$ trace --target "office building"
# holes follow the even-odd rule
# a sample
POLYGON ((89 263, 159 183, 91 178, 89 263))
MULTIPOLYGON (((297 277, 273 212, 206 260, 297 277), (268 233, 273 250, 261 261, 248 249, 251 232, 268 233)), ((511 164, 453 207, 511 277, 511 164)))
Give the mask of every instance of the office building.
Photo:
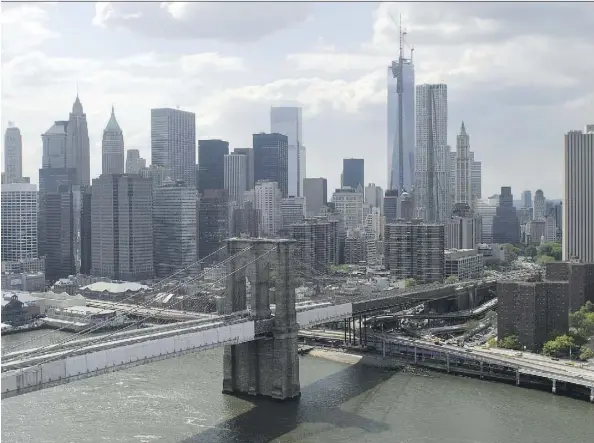
POLYGON ((190 266, 196 261, 197 251, 197 190, 186 186, 181 182, 175 183, 169 179, 162 186, 153 190, 153 217, 154 261, 155 275, 159 278, 164 278, 176 273, 180 277, 197 273, 200 269, 196 266, 190 266))
POLYGON ((253 134, 254 166, 254 179, 256 182, 261 181, 270 181, 277 182, 283 198, 288 196, 288 136, 276 133, 269 134, 263 133, 253 134))
POLYGON ((406 192, 402 192, 398 197, 397 203, 398 205, 398 219, 405 221, 412 221, 415 217, 415 213, 414 202, 412 194, 406 192))
POLYGON ((389 190, 411 191, 415 181, 415 72, 412 57, 408 58, 404 56, 403 46, 401 45, 398 60, 393 60, 387 71, 387 152, 388 178, 387 182, 389 190))
POLYGON ((255 185, 254 176, 254 152, 252 148, 237 148, 233 150, 233 154, 240 154, 246 156, 246 169, 247 167, 246 176, 246 181, 245 190, 253 190, 255 185))
POLYGON ((164 167, 170 170, 172 181, 183 180, 188 187, 196 187, 196 122, 194 113, 170 108, 151 109, 151 161, 152 165, 164 167))
POLYGON ((493 243, 509 243, 516 244, 520 242, 520 223, 516 212, 516 208, 513 205, 513 195, 511 192, 511 187, 501 187, 501 193, 499 197, 499 205, 496 209, 496 214, 493 219, 493 227, 492 229, 493 243))
POLYGON ((293 224, 302 223, 306 216, 306 202, 304 197, 288 197, 282 199, 280 204, 281 220, 281 232, 284 236, 288 231, 288 227, 293 224))
POLYGON ((91 184, 90 179, 90 148, 87 123, 86 114, 84 113, 82 105, 77 94, 66 128, 66 168, 76 168, 76 185, 83 186, 88 186, 91 184))
POLYGON ((280 233, 282 220, 281 219, 281 209, 282 193, 276 181, 263 181, 256 182, 255 191, 255 209, 259 211, 261 218, 260 227, 262 236, 267 237, 277 237, 280 233))
POLYGON ((535 194, 534 198, 533 215, 533 220, 544 220, 545 216, 545 208, 546 200, 544 194, 542 190, 538 189, 535 194))
POLYGON ((305 178, 303 181, 303 195, 306 201, 306 208, 307 216, 311 217, 319 214, 321 210, 327 203, 327 178, 305 178))
POLYGON ((287 196, 301 196, 301 163, 305 164, 305 158, 301 159, 302 147, 302 109, 299 107, 272 107, 270 114, 270 132, 281 134, 287 136, 287 175, 288 185, 287 196))
POLYGON ((140 174, 140 170, 146 167, 146 159, 140 157, 140 153, 138 149, 128 149, 127 151, 125 172, 128 174, 140 174))
POLYGON ((382 188, 378 186, 374 183, 370 183, 365 187, 364 196, 364 203, 368 204, 372 208, 378 208, 381 214, 383 215, 383 209, 384 197, 382 188))
MULTIPOLYGON (((239 208, 232 208, 232 214, 230 235, 237 237, 245 236, 255 238, 259 237, 261 230, 260 231, 261 213, 255 207, 255 201, 243 201, 243 207, 239 208)), ((251 190, 250 193, 254 193, 254 190, 251 190)))
POLYGON ((83 189, 82 193, 80 227, 81 237, 81 258, 80 273, 86 275, 90 275, 92 267, 92 186, 88 186, 83 189))
POLYGON ((522 192, 521 196, 522 208, 532 208, 532 194, 530 190, 526 190, 522 192))
POLYGON ((111 116, 103 132, 102 145, 102 174, 124 174, 124 144, 123 133, 119 125, 115 116, 115 112, 112 105, 111 116))
MULTIPOLYGON (((80 273, 82 247, 81 223, 82 197, 80 186, 61 183, 58 187, 44 194, 44 218, 45 270, 46 280, 51 283, 60 279, 80 273)), ((74 168, 69 168, 75 180, 78 180, 74 168)))
POLYGON ((246 155, 233 153, 233 154, 224 155, 224 188, 228 193, 230 203, 234 203, 236 206, 241 207, 243 203, 244 193, 246 191, 248 166, 248 156, 246 155))
POLYGON ((577 261, 564 261, 562 262, 550 262, 545 265, 545 279, 548 281, 564 281, 569 283, 569 312, 574 312, 579 310, 587 301, 594 303, 594 263, 585 263, 577 261))
POLYGON ((458 281, 482 278, 484 268, 483 263, 483 256, 479 253, 477 249, 446 249, 444 254, 445 272, 444 277, 456 276, 458 281))
POLYGON ((451 211, 450 169, 450 151, 447 141, 448 109, 447 102, 447 84, 425 84, 416 87, 416 133, 415 176, 416 181, 415 196, 415 202, 427 222, 443 222, 449 215, 451 211))
POLYGON ((482 198, 482 161, 476 161, 474 152, 470 151, 471 175, 471 191, 473 206, 477 203, 476 202, 482 198))
POLYGON ((385 265, 392 275, 399 279, 413 278, 419 282, 428 283, 444 280, 444 254, 445 238, 443 225, 421 223, 418 219, 413 222, 386 224, 384 235, 384 249, 385 265))
POLYGON ((137 175, 103 175, 93 180, 92 191, 92 223, 91 228, 92 253, 91 275, 126 281, 136 281, 152 279, 154 275, 152 197, 152 181, 137 175))
POLYGON ((66 168, 67 162, 66 158, 67 132, 68 121, 56 121, 42 136, 42 168, 66 168))
POLYGON ((8 122, 8 127, 5 133, 4 144, 4 160, 5 178, 3 184, 17 183, 20 182, 23 177, 22 172, 22 138, 20 130, 12 122, 8 122))
MULTIPOLYGON (((2 261, 16 261, 34 259, 38 258, 38 228, 37 224, 38 216, 38 193, 36 184, 18 183, 9 183, 1 187, 1 252, 2 261)), ((16 173, 11 177, 19 177, 16 173)))
POLYGON ((344 218, 344 225, 347 232, 350 230, 361 227, 363 222, 363 189, 360 185, 358 188, 344 187, 336 189, 332 196, 332 202, 336 211, 342 214, 344 218))
POLYGON ((228 195, 224 189, 205 189, 203 194, 200 197, 199 207, 198 228, 199 239, 198 242, 198 253, 200 260, 205 259, 204 265, 216 263, 220 258, 216 251, 223 247, 225 241, 229 236, 229 213, 230 209, 228 195))
POLYGON ((585 262, 594 262, 594 130, 591 126, 589 131, 571 131, 565 135, 564 158, 564 189, 562 230, 563 242, 563 259, 568 260, 575 257, 585 262))
POLYGON ((470 155, 470 147, 469 136, 466 131, 464 122, 462 122, 459 134, 457 135, 456 158, 456 190, 455 203, 459 203, 463 204, 472 205, 472 165, 470 155))
POLYGON ((229 142, 221 140, 199 140, 198 145, 199 182, 198 186, 198 190, 202 195, 206 189, 225 189, 225 176, 224 161, 225 155, 229 155, 229 142))
POLYGON ((365 185, 364 176, 364 159, 352 159, 343 159, 342 187, 350 187, 354 189, 360 187, 363 189, 365 185))
POLYGON ((386 218, 386 223, 395 223, 399 217, 399 199, 398 190, 392 189, 387 189, 385 193, 383 205, 385 218, 386 218))
POLYGON ((150 179, 152 182, 152 188, 153 190, 163 185, 163 184, 167 178, 171 178, 171 170, 167 168, 159 166, 153 165, 148 166, 150 167, 141 168, 139 175, 143 178, 150 179))
POLYGON ((303 182, 307 176, 306 171, 307 171, 306 156, 306 147, 301 145, 299 153, 299 196, 303 196, 303 182))

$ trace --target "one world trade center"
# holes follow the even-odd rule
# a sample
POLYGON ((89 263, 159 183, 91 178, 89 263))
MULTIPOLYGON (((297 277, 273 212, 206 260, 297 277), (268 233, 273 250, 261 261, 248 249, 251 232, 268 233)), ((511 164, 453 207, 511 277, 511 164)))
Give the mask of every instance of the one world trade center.
POLYGON ((410 191, 414 182, 415 158, 415 90, 414 67, 412 59, 412 50, 410 58, 404 58, 404 34, 400 32, 400 49, 399 58, 388 67, 387 100, 388 107, 387 126, 388 132, 387 136, 388 146, 388 189, 396 189, 402 192, 404 190, 410 191))

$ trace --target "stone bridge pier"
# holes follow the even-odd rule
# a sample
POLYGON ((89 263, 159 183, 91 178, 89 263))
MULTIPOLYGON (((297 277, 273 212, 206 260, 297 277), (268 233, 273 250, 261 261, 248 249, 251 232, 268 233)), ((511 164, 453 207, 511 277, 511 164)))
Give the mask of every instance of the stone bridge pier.
POLYGON ((239 395, 250 395, 263 396, 281 400, 293 399, 300 397, 299 362, 297 344, 299 327, 296 320, 295 293, 294 281, 291 275, 291 259, 293 240, 266 239, 228 239, 228 257, 250 246, 252 248, 228 262, 224 312, 228 314, 247 309, 246 284, 246 275, 250 278, 251 288, 250 312, 254 320, 272 319, 272 335, 250 342, 234 345, 225 346, 224 353, 223 393, 239 395), (275 287, 275 316, 271 317, 270 302, 270 292, 271 282, 275 287), (276 281, 271 281, 272 262, 276 271, 276 281), (246 265, 272 249, 272 251, 248 266, 246 265))

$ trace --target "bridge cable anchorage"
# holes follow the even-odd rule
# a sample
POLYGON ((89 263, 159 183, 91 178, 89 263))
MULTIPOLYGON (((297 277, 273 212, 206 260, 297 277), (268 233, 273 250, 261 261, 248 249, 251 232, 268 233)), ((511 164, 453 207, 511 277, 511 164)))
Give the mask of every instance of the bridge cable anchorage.
MULTIPOLYGON (((159 293, 156 293, 151 299, 140 305, 130 305, 134 307, 120 314, 113 318, 102 321, 94 325, 80 331, 60 342, 51 344, 38 348, 32 349, 24 354, 20 354, 13 356, 3 355, 3 359, 22 358, 30 355, 45 351, 51 348, 57 348, 67 343, 77 340, 82 336, 93 332, 120 318, 136 312, 141 309, 151 308, 150 304, 154 302, 159 293)), ((248 246, 232 256, 225 259, 214 267, 222 266, 244 252, 252 248, 252 246, 248 246)), ((199 279, 207 273, 203 272, 197 276, 174 287, 170 291, 174 291, 199 279)), ((121 332, 137 324, 132 322, 131 324, 115 332, 121 332)), ((169 310, 174 306, 182 302, 183 299, 166 308, 162 308, 161 311, 165 310, 169 310)), ((222 248, 207 256, 195 263, 197 263, 205 260, 210 256, 224 248, 222 248)))
MULTIPOLYGON (((187 271, 197 265, 200 264, 213 255, 218 253, 225 249, 226 249, 226 245, 222 247, 203 258, 194 262, 185 268, 175 272, 169 276, 164 278, 160 280, 151 287, 154 288, 165 283, 169 280, 178 275, 187 271)), ((36 336, 31 339, 21 343, 19 343, 10 347, 1 349, 3 354, 9 353, 13 349, 19 348, 27 344, 42 338, 49 336, 54 335, 58 332, 70 327, 67 325, 66 325, 46 334, 36 336)), ((135 294, 133 294, 120 301, 120 303, 124 303, 129 300, 135 297, 135 294)))
MULTIPOLYGON (((63 352, 56 350, 59 355, 55 356, 55 355, 32 365, 17 368, 14 370, 23 370, 55 361, 68 356, 91 344, 86 342, 72 349, 68 349, 63 352)), ((267 255, 277 248, 273 247, 271 248, 232 272, 221 278, 215 281, 215 283, 225 280, 231 275, 244 269, 261 258, 267 255)), ((226 316, 230 323, 232 323, 242 318, 245 312, 240 312, 232 314, 226 316)), ((107 335, 99 337, 97 341, 103 341, 108 338, 123 331, 127 327, 120 330, 116 331, 107 335)), ((251 246, 240 251, 227 259, 230 260, 235 258, 245 251, 252 248, 251 246)), ((138 320, 135 324, 139 324, 147 319, 151 318, 156 314, 151 314, 142 319, 138 320)), ((34 356, 31 358, 42 358, 43 354, 36 357, 34 356)), ((161 311, 169 308, 160 308, 161 311)), ((217 320, 221 320, 220 316, 217 320)), ((180 301, 175 304, 182 302, 180 301)))

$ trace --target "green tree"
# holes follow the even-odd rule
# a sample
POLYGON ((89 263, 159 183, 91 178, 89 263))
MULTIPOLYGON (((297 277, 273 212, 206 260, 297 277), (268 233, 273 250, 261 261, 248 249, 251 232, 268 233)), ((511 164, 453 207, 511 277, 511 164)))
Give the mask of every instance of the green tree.
POLYGON ((537 257, 536 262, 536 263, 540 265, 544 265, 547 263, 555 261, 556 260, 552 257, 547 255, 541 255, 537 257))
POLYGON ((417 281, 413 278, 409 278, 405 280, 405 288, 412 287, 417 285, 417 281))
POLYGON ((594 305, 590 302, 588 302, 577 311, 569 315, 570 326, 576 330, 576 333, 585 339, 587 339, 594 336, 594 305))
POLYGON ((581 349, 580 356, 579 354, 579 359, 584 361, 589 359, 594 358, 594 352, 592 349, 582 346, 581 349))
POLYGON ((458 277, 455 275, 450 275, 445 279, 445 283, 448 284, 456 283, 458 281, 458 277))
POLYGON ((542 350, 543 354, 551 356, 562 355, 566 355, 571 351, 576 351, 580 349, 575 343, 573 337, 565 334, 557 337, 553 340, 550 340, 545 343, 542 350))
POLYGON ((551 258, 556 261, 560 261, 562 258, 562 247, 560 243, 549 242, 543 244, 538 247, 538 256, 547 256, 551 258))
POLYGON ((520 249, 512 244, 508 243, 507 243, 503 245, 505 252, 506 259, 511 262, 516 260, 520 251, 520 249))
POLYGON ((498 342, 498 347, 506 349, 520 350, 521 349, 521 345, 518 339, 518 335, 508 335, 498 342))
POLYGON ((538 251, 536 247, 532 245, 525 247, 524 254, 527 257, 535 258, 538 254, 538 251))

